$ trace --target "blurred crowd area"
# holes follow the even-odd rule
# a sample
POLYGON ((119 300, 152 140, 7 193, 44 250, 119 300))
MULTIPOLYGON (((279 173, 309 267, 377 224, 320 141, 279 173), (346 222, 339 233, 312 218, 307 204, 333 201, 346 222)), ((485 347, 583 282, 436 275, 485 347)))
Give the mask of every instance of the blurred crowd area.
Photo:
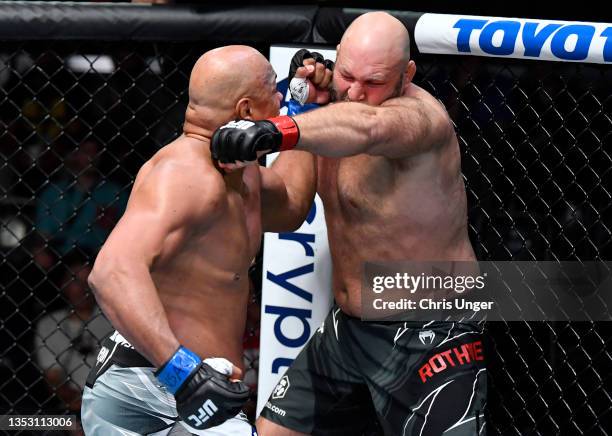
MULTIPOLYGON (((98 342, 111 328, 93 300, 85 280, 101 245, 123 213, 136 171, 153 153, 181 133, 189 72, 197 57, 209 48, 206 44, 105 43, 49 42, 3 44, 0 60, 0 413, 78 413, 84 377, 96 358, 98 342)), ((423 56, 416 59, 418 71, 415 81, 444 101, 456 125, 463 157, 463 168, 468 192, 470 236, 480 260, 591 260, 612 258, 611 157, 609 146, 612 121, 610 117, 612 72, 602 66, 472 58, 423 56)), ((259 345, 259 292, 261 266, 253 268, 253 289, 245 340, 246 379, 255 392, 259 345)), ((549 358, 551 352, 562 366, 569 361, 547 343, 559 339, 550 329, 542 339, 531 331, 526 339, 535 344, 535 359, 549 358)), ((598 337, 577 347, 575 337, 568 338, 574 350, 592 356, 605 351, 607 341, 594 330, 598 337)), ((498 378, 510 377, 513 391, 521 377, 514 375, 504 359, 499 359, 498 378)), ((513 335, 502 333, 513 341, 499 353, 517 353, 513 335)), ((513 407, 499 397, 507 412, 513 407)), ((596 384, 583 388, 588 393, 596 384)))

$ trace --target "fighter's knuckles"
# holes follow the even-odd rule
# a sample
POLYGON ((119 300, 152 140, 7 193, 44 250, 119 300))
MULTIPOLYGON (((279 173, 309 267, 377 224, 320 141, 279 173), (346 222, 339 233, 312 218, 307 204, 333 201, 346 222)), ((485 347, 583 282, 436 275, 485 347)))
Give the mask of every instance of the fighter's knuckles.
POLYGON ((313 75, 312 78, 313 83, 317 86, 319 86, 324 78, 325 74, 325 67, 323 63, 317 63, 315 66, 315 70, 313 75))
POLYGON ((319 86, 325 89, 329 88, 330 85, 332 80, 333 74, 331 70, 327 69, 326 68, 324 75, 324 77, 319 86))
POLYGON ((306 78, 313 74, 315 70, 314 66, 310 65, 306 65, 308 66, 301 67, 297 69, 295 73, 295 77, 300 78, 306 78))

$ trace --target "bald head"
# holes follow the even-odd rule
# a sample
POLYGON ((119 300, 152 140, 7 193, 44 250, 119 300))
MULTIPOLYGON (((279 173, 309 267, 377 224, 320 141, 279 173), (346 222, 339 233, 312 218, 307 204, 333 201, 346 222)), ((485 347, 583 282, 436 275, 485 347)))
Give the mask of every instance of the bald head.
POLYGON ((185 116, 186 128, 191 129, 194 125, 203 128, 213 130, 220 125, 240 115, 236 113, 237 107, 241 105, 246 101, 251 102, 263 99, 263 92, 270 87, 275 87, 275 73, 267 59, 254 48, 243 45, 231 45, 211 50, 202 55, 194 65, 189 82, 189 103, 185 116))
POLYGON ((351 50, 357 56, 362 57, 370 62, 380 62, 389 65, 399 63, 407 63, 410 57, 410 40, 408 32, 403 23, 388 13, 379 11, 366 13, 356 18, 346 30, 339 45, 339 55, 345 50, 351 50))
POLYGON ((358 101, 373 105, 379 105, 389 99, 403 95, 412 87, 411 83, 416 71, 416 63, 410 59, 410 39, 406 27, 397 19, 385 12, 370 12, 360 16, 352 22, 345 32, 339 45, 333 76, 332 89, 335 100, 358 101))
POLYGON ((262 83, 274 82, 274 73, 267 59, 252 47, 237 45, 222 47, 208 51, 198 59, 191 73, 189 85, 189 101, 190 106, 222 111, 232 109, 238 100, 243 97, 254 94, 261 88, 262 83))

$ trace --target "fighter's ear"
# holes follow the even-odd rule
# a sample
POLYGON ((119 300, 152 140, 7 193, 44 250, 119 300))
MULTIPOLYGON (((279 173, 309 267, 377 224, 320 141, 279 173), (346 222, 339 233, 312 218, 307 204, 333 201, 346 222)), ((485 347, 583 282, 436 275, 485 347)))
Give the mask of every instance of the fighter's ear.
POLYGON ((236 117, 240 119, 246 119, 251 120, 252 118, 251 100, 247 97, 242 98, 237 102, 235 107, 236 117))
POLYGON ((405 73, 404 71, 405 79, 405 84, 410 83, 413 79, 415 75, 416 71, 416 65, 414 61, 410 59, 406 66, 405 73))

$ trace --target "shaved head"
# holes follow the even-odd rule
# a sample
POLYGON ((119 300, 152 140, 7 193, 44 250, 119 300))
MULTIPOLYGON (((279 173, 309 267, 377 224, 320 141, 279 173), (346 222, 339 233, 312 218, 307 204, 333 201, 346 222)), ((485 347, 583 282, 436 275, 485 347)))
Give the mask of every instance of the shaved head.
POLYGON ((378 62, 383 62, 389 65, 397 63, 407 63, 410 58, 410 38, 407 30, 403 23, 388 13, 379 11, 366 13, 356 18, 346 30, 339 45, 339 56, 345 49, 357 52, 369 61, 378 62))
POLYGON ((360 101, 373 105, 378 105, 389 99, 403 95, 413 78, 416 70, 415 62, 410 59, 410 40, 408 32, 404 24, 386 12, 370 12, 357 17, 346 30, 339 44, 332 84, 332 97, 338 101, 360 101))
POLYGON ((254 48, 240 45, 232 45, 218 48, 208 51, 198 59, 192 70, 189 83, 189 103, 186 118, 201 125, 204 119, 207 124, 216 124, 221 120, 232 117, 237 102, 243 98, 259 98, 265 85, 275 86, 275 73, 266 58, 254 48))

